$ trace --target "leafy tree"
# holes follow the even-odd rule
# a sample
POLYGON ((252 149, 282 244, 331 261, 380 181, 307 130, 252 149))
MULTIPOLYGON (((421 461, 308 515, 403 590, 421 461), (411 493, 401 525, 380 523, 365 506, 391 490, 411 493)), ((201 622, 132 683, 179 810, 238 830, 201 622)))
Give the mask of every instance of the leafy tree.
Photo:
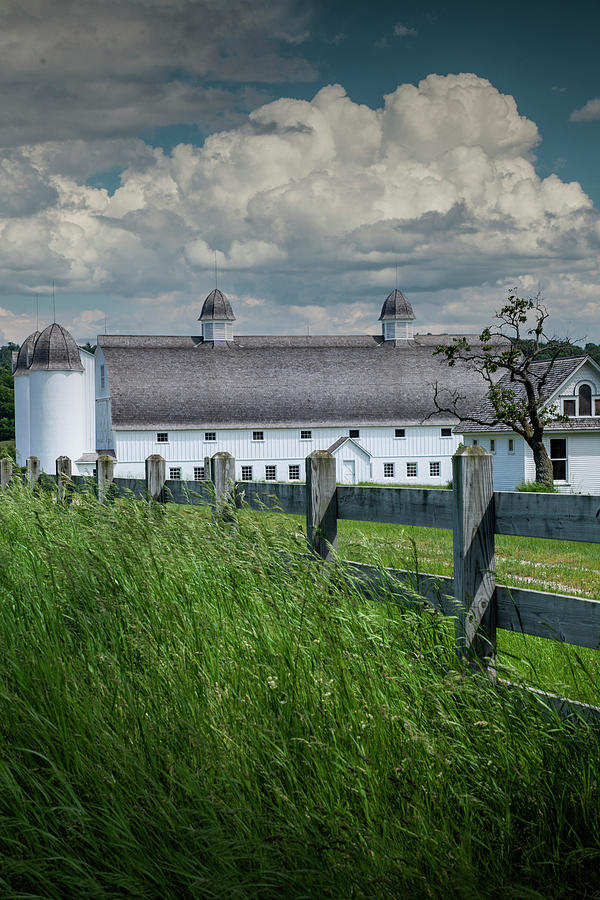
POLYGON ((461 361, 488 384, 487 402, 478 410, 460 411, 460 396, 435 386, 435 403, 437 410, 452 414, 460 420, 480 424, 485 428, 500 424, 506 425, 523 438, 533 452, 537 481, 549 486, 553 485, 553 468, 543 442, 544 429, 552 421, 568 421, 568 417, 559 414, 555 406, 544 406, 548 382, 557 359, 562 357, 582 355, 583 351, 566 339, 548 338, 545 328, 549 313, 538 298, 523 299, 510 292, 507 302, 494 317, 495 322, 481 332, 478 344, 472 346, 465 337, 456 337, 450 345, 439 345, 434 352, 445 357, 450 367, 461 361))
POLYGON ((15 433, 14 428, 14 394, 11 361, 12 363, 12 352, 18 349, 18 345, 10 343, 0 349, 0 441, 14 440, 15 433))

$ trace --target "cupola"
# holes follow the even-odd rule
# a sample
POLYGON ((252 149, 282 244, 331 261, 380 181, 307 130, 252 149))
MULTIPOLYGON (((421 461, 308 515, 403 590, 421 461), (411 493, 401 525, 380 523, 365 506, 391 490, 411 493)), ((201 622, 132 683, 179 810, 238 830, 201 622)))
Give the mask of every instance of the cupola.
POLYGON ((379 319, 382 324, 382 334, 384 341, 392 340, 405 341, 413 339, 413 323, 415 316, 411 304, 401 291, 395 289, 389 295, 384 302, 379 319))
POLYGON ((45 328, 38 336, 30 357, 29 372, 46 370, 63 371, 84 371, 79 350, 73 338, 67 329, 57 323, 53 323, 45 328))
POLYGON ((231 305, 225 294, 216 287, 205 299, 199 319, 202 325, 202 337, 204 342, 233 341, 233 322, 235 318, 231 305))

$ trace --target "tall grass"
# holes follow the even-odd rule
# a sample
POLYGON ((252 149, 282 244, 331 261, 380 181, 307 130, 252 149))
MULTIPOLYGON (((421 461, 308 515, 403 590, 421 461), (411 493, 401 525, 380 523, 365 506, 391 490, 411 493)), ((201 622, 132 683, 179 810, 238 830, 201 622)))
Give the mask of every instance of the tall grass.
POLYGON ((16 485, 0 495, 0 894, 25 898, 331 898, 596 896, 600 833, 600 739, 597 731, 582 725, 576 732, 537 704, 509 694, 460 668, 440 616, 365 600, 350 586, 342 563, 325 569, 303 557, 304 544, 270 517, 240 516, 235 525, 221 525, 177 510, 127 500, 104 508, 84 493, 69 509, 16 485))

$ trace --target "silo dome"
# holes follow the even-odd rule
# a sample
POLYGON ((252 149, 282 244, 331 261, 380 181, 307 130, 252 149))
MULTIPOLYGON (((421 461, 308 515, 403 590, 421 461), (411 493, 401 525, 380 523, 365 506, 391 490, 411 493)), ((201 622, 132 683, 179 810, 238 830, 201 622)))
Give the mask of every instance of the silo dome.
POLYGON ((30 371, 84 371, 79 350, 72 336, 64 327, 57 323, 53 323, 45 328, 36 340, 29 367, 30 371))
POLYGON ((224 342, 233 340, 233 327, 232 323, 236 318, 233 312, 230 302, 223 292, 216 288, 205 299, 199 320, 202 324, 202 337, 204 342, 224 342))
POLYGON ((35 331, 24 340, 19 349, 14 370, 14 374, 21 373, 28 370, 33 354, 33 349, 37 340, 40 335, 40 331, 35 331))

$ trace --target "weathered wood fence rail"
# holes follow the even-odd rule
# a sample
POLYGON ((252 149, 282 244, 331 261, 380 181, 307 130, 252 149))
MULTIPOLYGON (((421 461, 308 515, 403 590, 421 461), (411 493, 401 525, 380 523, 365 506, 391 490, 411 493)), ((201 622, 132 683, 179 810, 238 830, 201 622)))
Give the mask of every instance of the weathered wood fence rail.
MULTIPOLYGON (((600 543, 600 496, 498 492, 492 490, 492 457, 481 446, 462 447, 453 458, 453 491, 336 485, 334 457, 320 450, 306 458, 307 484, 247 482, 234 482, 235 462, 229 454, 217 453, 211 460, 210 480, 203 483, 165 480, 165 460, 153 455, 146 462, 146 479, 113 478, 114 462, 108 457, 98 459, 96 480, 99 500, 104 501, 112 494, 180 503, 207 504, 223 508, 227 503, 246 504, 252 508, 306 516, 309 549, 328 560, 337 546, 337 520, 342 519, 444 528, 453 530, 454 577, 423 574, 350 563, 358 583, 371 595, 423 596, 434 607, 455 617, 458 651, 494 673, 497 627, 595 649, 600 647, 600 600, 502 586, 495 582, 494 535, 501 534, 600 543)), ((56 480, 59 498, 68 499, 67 485, 73 491, 91 480, 71 476, 71 461, 62 456, 57 462, 56 480)), ((39 461, 31 457, 27 462, 27 481, 33 485, 40 479, 39 461)), ((13 470, 8 460, 0 461, 1 485, 7 487, 13 470)))

